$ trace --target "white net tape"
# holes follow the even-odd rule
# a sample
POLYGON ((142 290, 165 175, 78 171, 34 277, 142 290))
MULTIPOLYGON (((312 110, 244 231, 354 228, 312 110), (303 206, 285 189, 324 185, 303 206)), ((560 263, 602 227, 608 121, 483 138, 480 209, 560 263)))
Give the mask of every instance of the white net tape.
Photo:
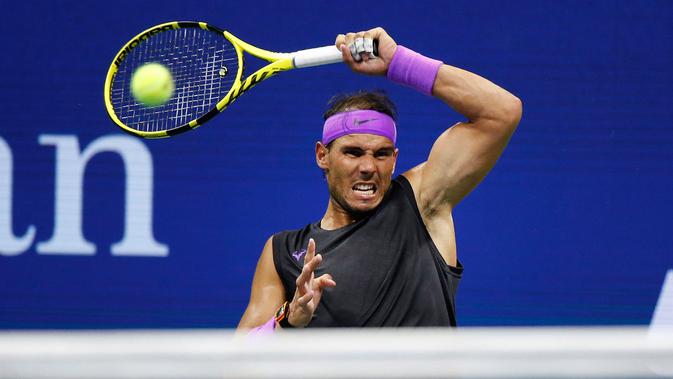
POLYGON ((673 330, 661 330, 653 334, 645 328, 500 328, 333 330, 284 331, 268 337, 260 337, 253 340, 229 331, 17 332, 0 332, 0 378, 332 378, 532 378, 644 378, 665 375, 673 376, 673 330))

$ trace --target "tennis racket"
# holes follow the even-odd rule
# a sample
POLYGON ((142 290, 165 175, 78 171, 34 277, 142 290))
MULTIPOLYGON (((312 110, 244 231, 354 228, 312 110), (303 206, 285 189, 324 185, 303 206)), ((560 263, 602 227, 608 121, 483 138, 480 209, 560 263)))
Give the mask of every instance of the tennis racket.
MULTIPOLYGON (((342 62, 342 53, 334 46, 326 46, 289 53, 272 52, 258 48, 239 39, 229 32, 203 22, 169 22, 149 28, 131 39, 116 55, 108 71, 105 83, 104 96, 106 109, 113 122, 128 133, 146 138, 161 138, 171 136, 197 128, 221 112, 246 91, 262 81, 282 71, 299 68, 342 62), (130 88, 131 77, 136 69, 147 63, 160 63, 170 70, 175 82, 175 87, 172 97, 160 106, 148 107, 140 103, 132 96, 130 88), (244 78, 244 51, 270 63, 244 78)), ((374 45, 374 55, 378 54, 374 45)))

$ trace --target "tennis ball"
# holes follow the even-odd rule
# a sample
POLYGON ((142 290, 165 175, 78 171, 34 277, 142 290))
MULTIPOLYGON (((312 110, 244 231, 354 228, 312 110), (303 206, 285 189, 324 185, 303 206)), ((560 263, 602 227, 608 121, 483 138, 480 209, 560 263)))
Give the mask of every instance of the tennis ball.
POLYGON ((139 102, 146 106, 151 107, 162 105, 170 99, 174 90, 174 83, 173 78, 169 69, 163 65, 158 63, 149 63, 143 65, 136 69, 132 76, 130 86, 133 97, 139 102))

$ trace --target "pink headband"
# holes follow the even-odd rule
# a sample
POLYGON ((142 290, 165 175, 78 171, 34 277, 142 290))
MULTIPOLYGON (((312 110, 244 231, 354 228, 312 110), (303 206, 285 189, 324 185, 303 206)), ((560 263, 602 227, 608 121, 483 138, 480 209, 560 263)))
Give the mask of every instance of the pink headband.
POLYGON ((372 110, 356 110, 346 112, 338 113, 328 118, 324 124, 322 142, 325 145, 342 136, 353 134, 369 134, 378 135, 389 138, 395 145, 396 141, 396 128, 394 120, 386 114, 372 110))

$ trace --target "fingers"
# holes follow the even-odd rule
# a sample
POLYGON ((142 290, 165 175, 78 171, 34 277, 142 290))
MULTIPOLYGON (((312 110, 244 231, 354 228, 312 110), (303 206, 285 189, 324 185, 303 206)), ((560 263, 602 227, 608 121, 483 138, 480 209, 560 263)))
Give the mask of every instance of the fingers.
POLYGON ((298 288, 308 287, 308 283, 313 277, 313 272, 320 262, 321 262, 322 258, 320 255, 316 256, 315 253, 316 248, 315 241, 310 237, 308 244, 306 253, 304 257, 304 265, 301 273, 297 279, 296 283, 298 288))
POLYGON ((321 300, 324 288, 331 287, 335 287, 336 283, 330 274, 324 274, 315 279, 314 272, 322 261, 322 255, 315 254, 316 246, 314 239, 309 239, 307 250, 304 260, 304 265, 300 274, 296 280, 296 288, 294 297, 290 305, 288 320, 293 326, 300 327, 306 326, 311 320, 315 311, 321 300))
MULTIPOLYGON (((350 53, 352 60, 356 62, 365 61, 375 58, 373 51, 374 40, 370 31, 362 31, 357 33, 339 34, 335 41, 335 46, 343 52, 342 45, 345 45, 350 53)), ((347 58, 344 54, 344 61, 347 58)))
POLYGON ((324 274, 319 277, 314 279, 313 284, 313 288, 314 290, 321 289, 327 287, 334 287, 336 286, 336 282, 335 282, 330 274, 324 274))
POLYGON ((323 288, 328 287, 335 287, 336 283, 329 274, 325 274, 313 280, 313 290, 311 291, 313 295, 313 306, 317 308, 320 303, 323 293, 323 288))
POLYGON ((341 49, 341 45, 345 45, 346 44, 345 39, 345 35, 343 34, 338 34, 335 41, 335 46, 339 49, 341 49))
POLYGON ((364 31, 363 38, 363 50, 361 53, 364 61, 371 59, 375 59, 377 55, 374 55, 374 40, 376 39, 370 29, 369 31, 364 31))
POLYGON ((296 305, 303 308, 306 308, 314 296, 314 291, 311 290, 297 299, 296 300, 296 305))
POLYGON ((342 56, 342 60, 348 65, 352 67, 352 66, 355 62, 350 50, 345 44, 343 44, 339 46, 340 51, 341 49, 342 56))
POLYGON ((307 251, 304 257, 304 264, 312 260, 315 255, 316 246, 315 242, 313 238, 310 238, 308 243, 307 250, 307 251))
POLYGON ((318 255, 306 263, 304 265, 300 274, 297 278, 296 283, 297 289, 303 293, 307 290, 307 285, 312 278, 315 270, 322 260, 322 255, 318 255))
POLYGON ((322 260, 322 256, 320 255, 315 256, 316 246, 314 238, 310 238, 308 243, 306 255, 305 253, 304 257, 304 264, 301 272, 296 281, 297 289, 307 286, 307 284, 313 277, 313 271, 315 270, 322 260))
POLYGON ((397 46, 394 40, 388 35, 384 29, 379 27, 354 33, 339 34, 335 40, 335 44, 341 51, 343 61, 355 72, 368 75, 385 75, 389 64, 395 51, 397 46), (374 45, 378 46, 377 54, 374 54, 374 45))
POLYGON ((348 47, 352 57, 355 62, 367 61, 375 58, 373 51, 373 41, 372 34, 367 31, 361 31, 357 33, 349 33, 344 36, 343 40, 345 45, 348 47))
POLYGON ((384 29, 380 27, 376 27, 376 28, 371 29, 366 32, 370 38, 378 40, 379 39, 389 37, 385 30, 384 29))
POLYGON ((363 53, 365 53, 364 41, 363 32, 358 33, 353 41, 349 46, 352 54, 356 61, 364 60, 365 56, 363 53))
POLYGON ((342 34, 338 34, 335 41, 335 45, 342 53, 342 57, 343 61, 348 63, 353 61, 352 57, 350 54, 350 50, 348 49, 348 45, 346 41, 346 35, 342 34))
POLYGON ((310 301, 315 298, 316 302, 316 306, 320 299, 322 293, 322 289, 328 287, 335 287, 336 283, 330 274, 325 274, 313 280, 312 289, 310 289, 296 300, 296 304, 301 307, 307 307, 310 301))
POLYGON ((351 56, 353 60, 357 62, 360 61, 354 42, 357 36, 356 33, 347 33, 345 36, 345 44, 348 48, 351 56))

